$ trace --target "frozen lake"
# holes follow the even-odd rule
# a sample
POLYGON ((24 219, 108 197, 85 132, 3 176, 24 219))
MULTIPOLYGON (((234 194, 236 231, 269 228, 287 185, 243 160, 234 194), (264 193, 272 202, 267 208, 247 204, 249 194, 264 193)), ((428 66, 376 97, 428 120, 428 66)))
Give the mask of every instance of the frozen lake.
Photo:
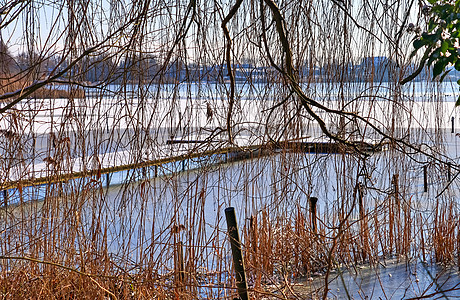
MULTIPOLYGON (((296 115, 295 103, 289 101, 282 108, 275 105, 281 100, 275 86, 263 84, 238 84, 236 101, 232 119, 234 145, 228 144, 228 135, 223 129, 227 127, 228 86, 224 84, 208 83, 209 84, 153 85, 147 88, 111 86, 106 90, 88 89, 87 94, 92 96, 82 99, 46 99, 24 100, 7 113, 0 116, 0 155, 9 159, 3 161, 0 176, 3 182, 32 179, 50 176, 58 170, 60 175, 162 159, 179 155, 223 148, 229 146, 242 146, 261 145, 272 139, 277 141, 294 139, 306 142, 329 141, 312 118, 296 115), (167 141, 199 141, 199 143, 180 143, 172 145, 167 141), (286 128, 285 124, 289 119, 297 125, 286 128)), ((394 99, 394 88, 387 84, 370 87, 365 83, 355 83, 343 94, 339 87, 332 84, 317 84, 305 87, 306 93, 321 104, 333 109, 358 113, 384 133, 415 144, 440 145, 438 132, 448 131, 452 126, 460 128, 460 115, 455 108, 456 95, 452 86, 447 84, 430 89, 418 82, 406 88, 398 99, 394 99)), ((344 131, 344 138, 356 141, 379 142, 382 136, 362 121, 352 117, 343 120, 318 108, 313 109, 323 119, 331 132, 344 131)))
MULTIPOLYGON (((8 190, 7 198, 13 205, 2 208, 0 251, 5 255, 30 255, 42 258, 68 257, 75 266, 101 260, 132 273, 153 272, 166 287, 172 284, 177 266, 177 246, 180 241, 184 249, 184 258, 191 285, 200 286, 199 294, 208 293, 209 298, 225 297, 231 272, 231 260, 223 211, 226 207, 235 206, 246 253, 250 288, 270 287, 274 292, 287 279, 291 284, 302 282, 301 293, 322 287, 323 277, 314 275, 325 271, 325 257, 332 251, 336 260, 333 267, 343 266, 344 278, 331 274, 330 297, 345 298, 347 292, 358 298, 387 298, 396 299, 426 295, 455 285, 459 278, 458 272, 432 264, 437 258, 453 261, 442 249, 457 251, 459 189, 457 180, 460 139, 456 134, 460 125, 453 91, 423 93, 414 88, 397 101, 389 101, 393 92, 386 86, 369 89, 365 87, 343 96, 338 88, 319 84, 306 90, 331 108, 360 113, 382 130, 421 149, 424 153, 415 153, 414 149, 390 149, 369 156, 345 154, 311 154, 277 150, 270 155, 237 162, 221 163, 224 159, 216 155, 160 165, 104 174, 27 188, 20 186, 8 190), (317 197, 317 233, 312 232, 309 197, 317 197), (360 213, 357 197, 358 183, 363 187, 363 218, 360 213), (442 287, 443 277, 436 280, 436 273, 453 277, 442 287), (440 232, 451 240, 440 241, 440 232), (420 260, 427 260, 430 265, 420 264, 420 260), (454 134, 450 131, 454 117, 454 134), (369 264, 381 266, 369 269, 369 264)), ((20 104, 11 113, 1 116, 0 123, 3 135, 1 146, 2 182, 43 177, 131 164, 228 146, 226 133, 214 135, 215 130, 226 127, 227 92, 224 85, 205 87, 195 85, 165 86, 138 91, 131 97, 118 93, 98 97, 94 92, 91 98, 68 100, 32 100, 20 104), (170 140, 206 142, 170 144, 170 140)), ((287 119, 297 117, 294 102, 269 112, 280 99, 273 87, 240 85, 238 89, 239 97, 233 118, 235 146, 263 145, 270 137, 278 140, 327 141, 314 121, 303 115, 293 128, 284 126, 287 119)), ((344 136, 359 141, 375 141, 380 139, 376 131, 366 128, 361 121, 351 119, 346 121, 344 136)), ((318 111, 330 129, 337 132, 341 121, 336 116, 318 111)), ((454 290, 446 296, 459 295, 454 290)))

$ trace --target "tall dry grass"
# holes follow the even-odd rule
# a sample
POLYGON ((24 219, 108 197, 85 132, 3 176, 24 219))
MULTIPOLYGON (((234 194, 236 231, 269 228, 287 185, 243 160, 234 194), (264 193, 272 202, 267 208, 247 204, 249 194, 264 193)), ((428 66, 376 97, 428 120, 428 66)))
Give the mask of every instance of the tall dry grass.
MULTIPOLYGON (((81 98, 85 96, 85 91, 81 88, 74 88, 70 89, 65 85, 52 85, 52 87, 43 87, 39 88, 31 93, 27 98, 40 99, 56 99, 60 98, 65 99, 81 98)), ((33 81, 25 80, 22 76, 12 75, 4 75, 0 75, 0 93, 3 94, 11 93, 23 90, 29 86, 33 85, 33 81)), ((14 99, 10 99, 8 100, 3 100, 3 102, 8 102, 14 99)), ((18 94, 21 96, 21 93, 18 94)))
MULTIPOLYGON (((396 196, 395 179, 386 181, 390 193, 368 191, 364 185, 353 186, 347 184, 346 190, 351 197, 339 205, 319 199, 314 217, 309 199, 298 186, 282 179, 287 175, 295 177, 295 169, 303 159, 316 156, 334 160, 341 155, 287 153, 216 166, 211 169, 181 172, 107 189, 94 177, 89 180, 79 180, 51 187, 46 192, 47 196, 41 202, 23 203, 2 208, 1 278, 2 296, 7 299, 28 298, 97 298, 140 299, 144 298, 181 299, 232 297, 236 293, 228 243, 223 224, 222 211, 228 205, 237 205, 251 297, 257 298, 272 297, 291 298, 298 294, 290 288, 299 280, 323 276, 325 289, 329 280, 337 276, 336 269, 352 269, 361 265, 378 266, 383 260, 396 258, 401 261, 423 260, 446 265, 458 264, 458 210, 454 198, 424 202, 425 211, 421 212, 414 195, 406 196, 401 192, 396 196), (261 193, 261 186, 270 186, 274 194, 267 200, 261 193), (280 201, 279 196, 286 193, 294 197, 280 201), (271 170, 264 176, 258 175, 258 170, 271 170), (229 186, 216 184, 224 179, 229 181, 229 186), (247 198, 238 196, 240 187, 247 198), (235 174, 242 177, 235 182, 235 174), (226 198, 235 192, 235 198, 226 198), (242 201, 234 204, 225 201, 242 201)), ((311 172, 321 171, 323 167, 307 164, 311 172)), ((303 182, 305 178, 299 178, 297 184, 303 182)), ((344 177, 335 180, 343 181, 344 177)))

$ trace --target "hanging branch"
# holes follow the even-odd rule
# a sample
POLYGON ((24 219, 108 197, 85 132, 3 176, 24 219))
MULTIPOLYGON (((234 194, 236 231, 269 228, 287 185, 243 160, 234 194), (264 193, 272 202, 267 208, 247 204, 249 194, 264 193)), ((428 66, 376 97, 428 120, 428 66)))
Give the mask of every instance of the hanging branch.
POLYGON ((8 99, 15 98, 15 99, 0 109, 0 115, 13 107, 22 100, 25 99, 39 89, 51 83, 58 82, 61 77, 63 76, 82 60, 98 50, 108 41, 117 35, 138 19, 139 18, 134 18, 129 20, 122 26, 117 30, 103 39, 102 41, 91 47, 83 51, 84 52, 71 62, 70 62, 68 66, 64 68, 60 71, 56 73, 54 72, 57 70, 58 66, 50 73, 50 76, 44 80, 37 81, 26 87, 17 90, 12 92, 5 93, 2 95, 0 95, 0 102, 8 99))
POLYGON ((228 14, 222 22, 221 26, 224 32, 227 44, 226 47, 226 60, 227 70, 230 81, 230 90, 229 105, 227 113, 227 129, 229 141, 230 144, 233 144, 233 140, 231 122, 233 111, 234 104, 235 100, 235 81, 232 68, 231 60, 232 40, 230 36, 229 31, 227 27, 227 23, 231 20, 238 10, 244 0, 237 0, 237 1, 228 14))
MULTIPOLYGON (((446 164, 448 159, 445 161, 438 157, 421 149, 418 147, 402 139, 395 138, 387 134, 374 124, 362 116, 356 113, 332 109, 323 105, 309 97, 305 95, 293 72, 292 59, 292 53, 290 49, 290 45, 284 27, 284 20, 278 7, 272 0, 263 0, 267 5, 272 13, 273 18, 276 24, 278 36, 281 42, 282 48, 286 56, 285 61, 285 67, 280 69, 281 73, 287 80, 291 88, 299 98, 302 105, 308 113, 309 115, 313 117, 320 127, 323 133, 332 140, 352 148, 360 154, 367 155, 360 150, 360 142, 347 140, 333 133, 328 129, 324 120, 317 114, 313 111, 312 106, 320 109, 326 112, 355 119, 361 121, 377 132, 382 138, 380 144, 387 139, 423 155, 435 161, 446 164)), ((425 58, 430 53, 429 48, 423 57, 425 58)))

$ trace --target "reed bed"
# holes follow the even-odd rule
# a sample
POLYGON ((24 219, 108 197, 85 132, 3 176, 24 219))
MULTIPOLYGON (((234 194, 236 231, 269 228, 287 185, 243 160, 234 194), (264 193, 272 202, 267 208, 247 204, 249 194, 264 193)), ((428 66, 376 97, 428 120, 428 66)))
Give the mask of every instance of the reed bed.
MULTIPOLYGON (((310 154, 285 152, 259 158, 176 173, 110 188, 99 185, 96 178, 74 181, 83 187, 62 185, 62 192, 51 187, 45 198, 37 202, 19 204, 2 208, 2 298, 69 298, 162 298, 167 299, 226 298, 236 294, 235 279, 231 264, 228 240, 222 218, 225 206, 235 205, 240 216, 244 255, 251 297, 263 299, 267 297, 290 298, 303 295, 292 288, 299 282, 308 282, 309 278, 324 278, 323 288, 317 291, 310 291, 310 295, 320 295, 326 291, 328 280, 337 276, 337 272, 367 265, 376 267, 387 260, 416 261, 446 265, 458 265, 459 225, 458 204, 454 198, 443 197, 435 201, 426 200, 423 195, 403 195, 401 179, 394 175, 385 181, 389 188, 384 191, 371 191, 363 184, 341 190, 351 197, 327 203, 324 197, 314 204, 306 191, 318 189, 303 183, 312 179, 298 174, 324 172, 322 160, 341 165, 355 159, 348 155, 310 154), (289 178, 299 176, 295 182, 289 178)), ((330 174, 328 179, 319 178, 311 183, 316 187, 323 181, 335 177, 330 174)), ((337 181, 352 179, 336 176, 337 181)), ((385 152, 376 156, 388 156, 385 152)))

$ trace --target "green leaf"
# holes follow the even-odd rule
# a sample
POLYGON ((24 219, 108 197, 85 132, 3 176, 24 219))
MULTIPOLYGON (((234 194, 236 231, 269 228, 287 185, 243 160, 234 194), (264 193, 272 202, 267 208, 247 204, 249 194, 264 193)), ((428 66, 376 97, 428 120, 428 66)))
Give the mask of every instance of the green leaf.
MULTIPOLYGON (((455 69, 458 71, 460 71, 460 60, 457 60, 455 64, 455 69)), ((460 86, 460 83, 459 84, 460 86)))
POLYGON ((456 108, 458 106, 460 106, 460 96, 459 96, 455 104, 456 108))
POLYGON ((424 46, 425 45, 424 41, 423 41, 419 39, 415 40, 413 43, 413 47, 417 50, 424 46))
POLYGON ((448 62, 442 61, 444 60, 440 60, 436 62, 433 69, 433 79, 434 79, 443 72, 444 69, 447 63, 448 62))
POLYGON ((458 59, 457 54, 457 52, 449 49, 447 52, 448 54, 449 52, 449 56, 445 57, 444 57, 448 63, 452 65, 453 66, 454 66, 458 59))
POLYGON ((441 53, 446 53, 448 49, 449 44, 448 43, 446 40, 443 40, 441 46, 441 53))
POLYGON ((425 34, 421 36, 422 41, 426 41, 425 44, 428 43, 434 44, 435 43, 439 40, 440 36, 440 34, 436 33, 432 34, 425 34))
MULTIPOLYGON (((428 32, 432 32, 438 25, 433 19, 431 19, 428 24, 428 32)), ((422 36, 423 38, 423 33, 422 36)))
POLYGON ((453 70, 451 69, 447 71, 441 76, 440 81, 441 83, 447 75, 453 70))
POLYGON ((460 78, 457 82, 458 85, 460 85, 460 78))

